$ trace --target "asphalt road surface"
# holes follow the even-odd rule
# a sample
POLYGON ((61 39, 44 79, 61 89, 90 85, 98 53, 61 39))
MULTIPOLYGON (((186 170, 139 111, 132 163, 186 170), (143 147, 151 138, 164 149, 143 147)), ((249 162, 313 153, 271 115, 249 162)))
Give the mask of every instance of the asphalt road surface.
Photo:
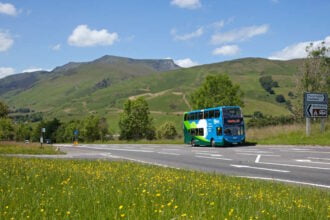
POLYGON ((99 144, 97 145, 88 144, 79 146, 65 145, 57 145, 68 154, 54 157, 95 159, 123 160, 127 160, 167 167, 213 172, 230 175, 257 179, 261 179, 306 185, 330 189, 330 147, 306 146, 271 146, 227 147, 223 148, 199 147, 192 147, 185 145, 175 145, 137 144, 109 145, 99 144))

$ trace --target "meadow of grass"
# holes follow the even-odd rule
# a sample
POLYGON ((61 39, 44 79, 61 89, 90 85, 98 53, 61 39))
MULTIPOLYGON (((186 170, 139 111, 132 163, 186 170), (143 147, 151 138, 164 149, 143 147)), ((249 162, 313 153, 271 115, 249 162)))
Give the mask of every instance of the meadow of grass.
POLYGON ((251 128, 247 130, 247 140, 251 142, 255 142, 259 144, 274 144, 305 145, 315 145, 330 146, 330 124, 329 121, 326 125, 325 132, 321 133, 320 130, 320 124, 316 123, 312 125, 312 129, 311 136, 307 137, 305 130, 305 124, 284 125, 272 126, 261 128, 251 128))
POLYGON ((127 162, 29 159, 0 157, 0 219, 94 219, 326 219, 330 218, 330 191, 313 188, 224 176, 212 174, 158 167, 127 162))
POLYGON ((34 143, 24 144, 26 143, 12 142, 0 142, 0 154, 32 154, 39 155, 43 154, 52 155, 59 154, 63 154, 63 152, 56 150, 56 148, 52 146, 48 145, 43 145, 43 147, 40 146, 40 144, 34 143))

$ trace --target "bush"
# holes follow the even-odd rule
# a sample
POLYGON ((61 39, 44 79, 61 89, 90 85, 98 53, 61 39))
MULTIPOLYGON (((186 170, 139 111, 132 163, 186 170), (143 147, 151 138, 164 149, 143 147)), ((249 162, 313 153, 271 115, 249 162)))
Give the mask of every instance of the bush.
POLYGON ((280 94, 281 95, 277 95, 276 97, 276 101, 279 103, 283 103, 286 102, 286 101, 284 96, 280 94))
POLYGON ((294 122, 294 117, 292 116, 276 116, 264 115, 260 112, 254 112, 252 119, 247 123, 247 127, 251 127, 249 128, 255 127, 259 128, 273 125, 280 125, 293 124, 294 122))
POLYGON ((157 130, 157 134, 158 138, 163 139, 161 138, 166 139, 173 139, 177 136, 177 132, 175 127, 173 123, 171 122, 167 122, 165 123, 161 126, 160 127, 158 131, 157 130))
POLYGON ((278 83, 277 81, 273 81, 272 76, 263 76, 259 78, 259 81, 261 85, 267 92, 271 94, 275 94, 275 93, 272 88, 275 87, 279 87, 278 83))

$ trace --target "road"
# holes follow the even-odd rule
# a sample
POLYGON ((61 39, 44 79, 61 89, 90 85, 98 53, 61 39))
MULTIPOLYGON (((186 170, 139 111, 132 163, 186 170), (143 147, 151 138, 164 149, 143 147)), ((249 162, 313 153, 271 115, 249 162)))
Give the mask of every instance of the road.
POLYGON ((243 147, 210 148, 210 147, 192 147, 185 145, 128 144, 123 145, 117 144, 108 145, 102 144, 95 145, 89 144, 76 146, 68 145, 58 145, 67 155, 55 157, 118 160, 128 160, 143 163, 152 164, 160 166, 212 172, 256 179, 261 179, 306 185, 330 189, 330 147, 304 146, 265 146, 259 145, 255 146, 243 147))

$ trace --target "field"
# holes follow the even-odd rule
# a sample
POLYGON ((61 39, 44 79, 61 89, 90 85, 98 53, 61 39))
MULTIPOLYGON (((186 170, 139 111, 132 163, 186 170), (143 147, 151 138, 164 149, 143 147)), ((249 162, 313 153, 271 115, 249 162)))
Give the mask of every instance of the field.
POLYGON ((42 218, 63 219, 184 219, 326 219, 330 217, 330 191, 269 182, 229 177, 219 175, 142 165, 128 162, 50 160, 7 158, 0 157, 0 219, 38 219, 42 218))
POLYGON ((36 143, 31 143, 27 144, 15 142, 0 142, 0 154, 35 154, 33 155, 48 154, 52 155, 55 154, 63 154, 63 152, 59 151, 57 151, 55 147, 48 145, 43 145, 43 147, 39 146, 41 145, 36 143))

